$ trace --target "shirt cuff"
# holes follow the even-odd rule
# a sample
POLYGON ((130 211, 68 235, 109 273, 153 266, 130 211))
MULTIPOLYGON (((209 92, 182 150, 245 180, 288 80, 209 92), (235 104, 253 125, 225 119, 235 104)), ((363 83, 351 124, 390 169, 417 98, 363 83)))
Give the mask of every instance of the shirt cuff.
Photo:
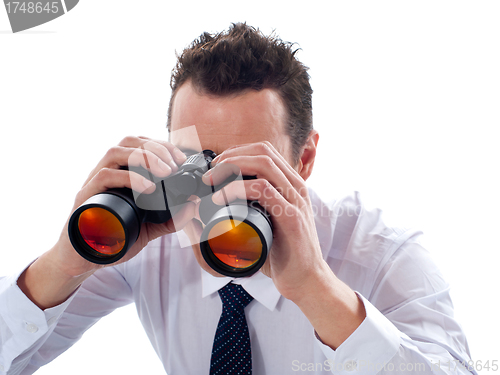
POLYGON ((394 356, 398 352, 401 340, 401 336, 399 330, 376 308, 357 291, 356 293, 364 305, 366 313, 366 317, 358 328, 335 350, 322 343, 320 339, 316 333, 317 342, 326 357, 331 370, 336 374, 342 374, 373 375, 381 371, 384 367, 394 356))
POLYGON ((74 297, 76 291, 64 302, 59 305, 48 309, 42 310, 31 301, 22 291, 17 284, 19 277, 29 266, 29 265, 20 272, 12 276, 0 279, 0 337, 5 340, 0 351, 0 365, 3 371, 7 371, 10 366, 10 362, 30 347, 56 325, 59 319, 67 307, 74 297))

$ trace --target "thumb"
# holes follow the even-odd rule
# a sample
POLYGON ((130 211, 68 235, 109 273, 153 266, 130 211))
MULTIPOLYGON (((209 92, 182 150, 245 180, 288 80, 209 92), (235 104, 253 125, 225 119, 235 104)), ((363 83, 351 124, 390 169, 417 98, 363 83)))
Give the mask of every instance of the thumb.
POLYGON ((186 224, 196 217, 197 207, 199 203, 194 202, 190 201, 187 201, 182 209, 173 216, 171 220, 170 220, 165 224, 169 234, 170 233, 176 232, 183 229, 186 224))

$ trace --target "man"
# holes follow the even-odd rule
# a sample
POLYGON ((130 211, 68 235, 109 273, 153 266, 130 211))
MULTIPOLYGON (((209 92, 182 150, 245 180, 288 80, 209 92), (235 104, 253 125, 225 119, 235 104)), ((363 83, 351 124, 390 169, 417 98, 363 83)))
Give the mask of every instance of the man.
POLYGON ((143 224, 139 239, 119 263, 106 267, 87 262, 72 249, 65 227, 57 244, 16 277, 1 279, 0 374, 30 374, 72 345, 97 319, 128 303, 135 302, 143 325, 168 374, 247 373, 261 374, 314 373, 431 373, 453 369, 455 373, 474 371, 456 363, 469 361, 466 339, 454 318, 447 285, 419 242, 420 232, 385 227, 378 211, 365 211, 356 195, 327 206, 305 184, 313 169, 319 135, 312 127, 311 91, 307 70, 295 57, 291 45, 267 36, 244 24, 237 24, 219 35, 204 34, 182 53, 172 76, 172 94, 169 110, 170 143, 141 137, 127 137, 117 146, 110 149, 90 175, 75 200, 75 209, 91 196, 111 188, 126 187, 149 193, 154 189, 150 181, 119 166, 142 165, 158 178, 170 176, 187 158, 181 150, 211 149, 218 154, 204 180, 208 184, 221 173, 221 165, 230 164, 256 179, 244 181, 245 197, 235 184, 228 185, 221 194, 212 197, 216 204, 242 197, 253 200, 270 209, 274 233, 272 249, 263 269, 251 277, 232 280, 216 273, 205 263, 197 244, 202 230, 196 198, 166 224, 143 224), (236 288, 247 297, 233 351, 228 347, 223 329, 226 287, 236 288), (191 240, 193 252, 179 246, 183 236, 191 240), (240 333, 249 337, 249 348, 239 342, 240 333), (199 138, 181 136, 194 127, 199 138), (217 351, 231 353, 218 358, 217 351))

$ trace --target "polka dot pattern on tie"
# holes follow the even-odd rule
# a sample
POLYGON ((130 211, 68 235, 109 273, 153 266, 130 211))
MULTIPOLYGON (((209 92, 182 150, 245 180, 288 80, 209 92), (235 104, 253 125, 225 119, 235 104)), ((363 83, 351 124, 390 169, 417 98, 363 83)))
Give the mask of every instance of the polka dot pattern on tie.
POLYGON ((254 299, 239 285, 230 283, 218 291, 223 305, 223 309, 216 332, 212 351, 210 375, 234 374, 243 375, 248 375, 252 373, 250 341, 247 323, 244 311, 244 308, 254 299))

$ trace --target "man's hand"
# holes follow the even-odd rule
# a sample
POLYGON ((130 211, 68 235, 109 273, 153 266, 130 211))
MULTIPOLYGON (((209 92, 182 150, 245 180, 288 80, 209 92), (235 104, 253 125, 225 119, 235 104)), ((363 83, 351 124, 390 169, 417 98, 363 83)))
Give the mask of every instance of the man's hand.
MULTIPOLYGON (((178 170, 178 165, 183 163, 186 159, 185 155, 173 145, 165 141, 154 140, 144 137, 129 137, 124 138, 117 146, 111 147, 90 174, 77 195, 72 212, 92 196, 112 188, 129 188, 139 193, 152 193, 155 188, 154 183, 143 176, 131 171, 120 168, 126 166, 142 167, 158 178, 164 178, 178 170)), ((65 270, 68 275, 77 276, 83 273, 107 266, 94 264, 85 260, 76 253, 69 240, 67 226, 67 222, 57 245, 61 259, 61 269, 65 270)), ((156 224, 146 223, 142 225, 140 235, 136 242, 122 259, 112 265, 126 262, 136 255, 150 241, 165 234, 171 233, 175 231, 171 221, 164 224, 156 224)), ((187 205, 183 213, 190 208, 194 212, 192 205, 187 205)))
MULTIPOLYGON (((205 174, 204 179, 206 183, 220 182, 231 168, 220 167, 225 163, 236 166, 244 176, 256 176, 256 179, 233 182, 229 184, 213 196, 213 202, 222 205, 237 199, 257 200, 270 214, 273 225, 274 240, 268 258, 261 271, 272 279, 279 292, 286 298, 295 302, 307 317, 324 343, 335 349, 356 329, 365 317, 364 307, 354 292, 337 278, 323 258, 315 225, 314 216, 305 181, 300 175, 269 142, 239 145, 229 148, 219 155, 211 164, 215 166, 205 174)), ((302 162, 299 169, 303 167, 302 162)))
MULTIPOLYGON (((177 171, 179 165, 186 161, 186 156, 178 149, 168 142, 155 140, 143 137, 126 137, 116 146, 109 150, 90 174, 77 195, 72 212, 89 198, 94 195, 112 188, 130 188, 140 193, 152 193, 156 187, 152 182, 139 174, 120 168, 124 166, 141 166, 158 178, 164 178, 177 171)), ((18 283, 23 292, 36 304, 42 308, 52 307, 62 302, 87 278, 98 269, 107 266, 92 263, 84 259, 73 249, 68 236, 68 222, 66 222, 59 239, 55 246, 35 261, 20 277, 18 283)), ((127 261, 139 253, 149 241, 161 236, 176 231, 172 220, 163 224, 156 224, 146 223, 142 225, 140 236, 134 245, 130 248, 125 256, 113 265, 127 261)), ((195 203, 188 203, 175 217, 175 222, 178 229, 194 217, 195 203)))
POLYGON ((271 217, 274 237, 268 259, 261 269, 263 273, 272 278, 276 286, 282 295, 293 300, 307 281, 324 263, 315 226, 313 213, 305 181, 278 152, 269 141, 251 144, 245 144, 229 148, 219 155, 212 163, 213 168, 203 176, 205 182, 222 180, 228 168, 222 168, 222 164, 230 164, 236 166, 244 176, 256 176, 256 179, 233 182, 214 195, 213 202, 221 205, 238 199, 245 199, 257 201, 267 210, 271 217), (240 188, 242 183, 246 189, 240 188))

